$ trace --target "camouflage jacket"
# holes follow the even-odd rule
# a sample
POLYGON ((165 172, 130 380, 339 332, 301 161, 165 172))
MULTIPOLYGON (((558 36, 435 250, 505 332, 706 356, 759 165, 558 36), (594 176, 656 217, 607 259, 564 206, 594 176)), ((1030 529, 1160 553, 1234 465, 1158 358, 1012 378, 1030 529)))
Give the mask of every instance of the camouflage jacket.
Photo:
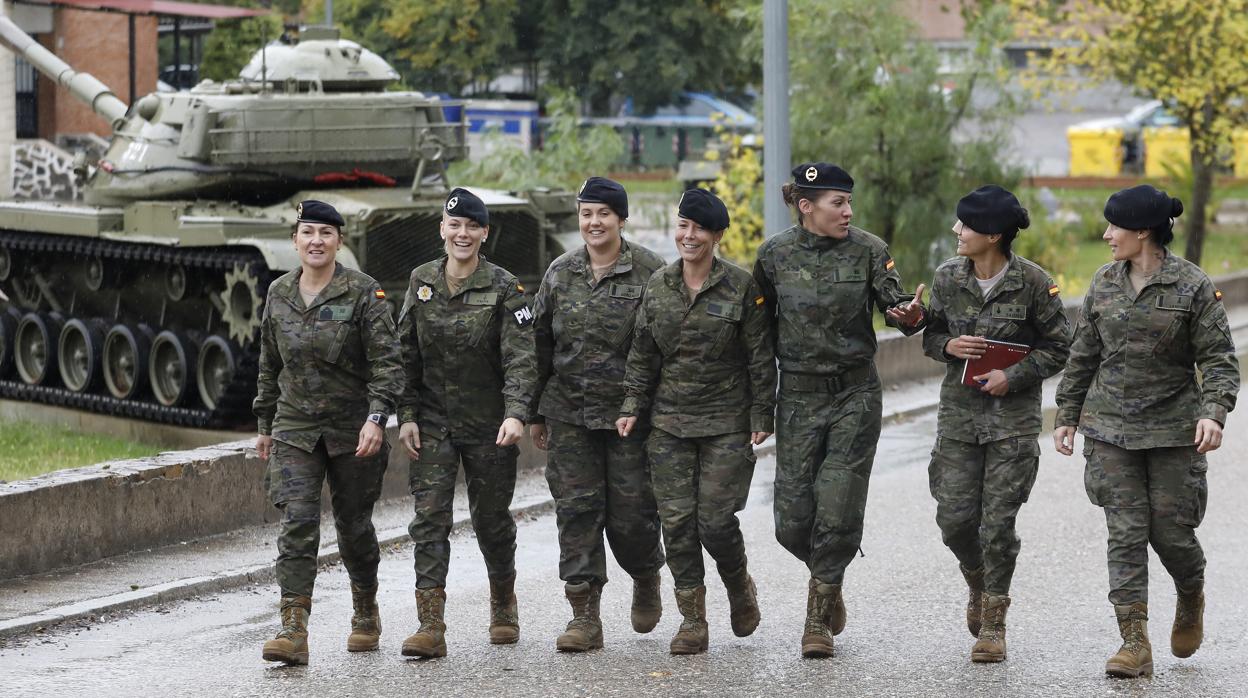
POLYGON ((743 431, 774 432, 776 364, 760 291, 746 271, 716 257, 707 279, 691 304, 684 282, 682 262, 678 260, 653 275, 645 289, 624 379, 625 398, 619 416, 641 416, 649 409, 652 425, 684 439, 743 431))
POLYGON ((320 292, 310 307, 306 307, 298 289, 302 270, 289 271, 270 286, 262 318, 257 395, 253 403, 259 433, 311 452, 323 435, 331 456, 355 450, 360 429, 370 413, 394 414, 402 382, 402 365, 393 316, 379 284, 366 274, 337 265, 330 283, 320 292))
POLYGON ((1042 381, 1060 372, 1069 354, 1071 328, 1053 280, 1044 269, 1024 258, 1012 254, 1003 279, 984 296, 975 277, 971 260, 960 257, 948 260, 936 270, 923 340, 926 355, 948 364, 940 392, 938 431, 941 436, 971 443, 986 443, 1020 435, 1038 434, 1042 428, 1042 381), (963 384, 962 377, 966 362, 944 353, 947 341, 964 334, 1028 345, 1033 349, 1022 361, 1003 370, 1008 380, 1008 394, 998 398, 963 384))
POLYGON ((532 315, 521 285, 511 273, 481 258, 478 267, 454 296, 450 296, 444 275, 446 256, 419 266, 412 273, 398 328, 405 370, 405 385, 399 401, 399 421, 419 423, 420 430, 469 442, 493 442, 504 418, 527 419, 537 377, 532 328, 532 315))
POLYGON ((546 272, 534 302, 538 374, 537 393, 540 397, 535 422, 546 417, 595 429, 613 429, 623 397, 625 363, 632 340, 637 309, 647 282, 655 271, 664 266, 663 259, 644 247, 623 241, 619 258, 612 271, 596 282, 584 247, 566 253, 554 261, 546 272))
MULTIPOLYGON (((762 288, 781 370, 804 374, 832 376, 872 362, 878 346, 872 320, 872 303, 882 312, 892 307, 913 300, 913 294, 905 293, 886 244, 878 237, 852 226, 846 239, 818 236, 797 225, 768 240, 759 248, 753 276, 762 288)), ((905 335, 912 335, 924 327, 922 321, 916 327, 898 327, 905 335)))
POLYGON ((1225 425, 1226 416, 1234 407, 1241 378, 1226 313, 1214 284, 1197 265, 1168 253, 1160 269, 1137 295, 1130 286, 1127 261, 1104 265, 1095 275, 1085 297, 1067 366, 1057 394, 1059 426, 1077 425, 1084 435, 1128 450, 1192 445, 1196 420, 1207 417, 1225 425), (1199 370, 1202 378, 1198 384, 1195 371, 1199 370))

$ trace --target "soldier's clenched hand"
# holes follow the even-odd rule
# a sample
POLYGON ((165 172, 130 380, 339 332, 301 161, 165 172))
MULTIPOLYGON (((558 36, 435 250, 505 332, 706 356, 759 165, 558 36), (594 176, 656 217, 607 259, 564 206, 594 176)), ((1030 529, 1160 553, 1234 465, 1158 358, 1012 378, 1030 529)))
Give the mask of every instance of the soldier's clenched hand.
POLYGON ((384 439, 384 429, 379 425, 370 421, 366 421, 361 429, 359 433, 359 438, 355 455, 358 457, 368 457, 377 454, 384 439))
POLYGON ((1074 426, 1057 426, 1053 435, 1054 443, 1056 450, 1063 455, 1069 456, 1073 454, 1076 429, 1074 426))
POLYGON ((536 448, 545 451, 548 447, 548 439, 549 433, 546 424, 533 424, 529 426, 530 435, 536 448))
POLYGON ((512 417, 504 420, 500 426, 496 440, 496 445, 503 447, 510 446, 518 443, 524 433, 524 425, 519 419, 512 417))
POLYGON ((993 369, 987 373, 971 377, 981 385, 980 390, 994 396, 1000 397, 1008 393, 1008 379, 1003 371, 999 369, 993 369))
POLYGON ((951 338, 944 347, 945 353, 956 358, 967 360, 980 358, 987 349, 987 341, 981 337, 967 335, 951 338))
POLYGON ((771 432, 756 431, 751 433, 751 440, 754 446, 761 445, 765 440, 771 436, 771 432))
POLYGON ((273 440, 271 435, 258 435, 256 441, 255 445, 258 455, 261 460, 268 460, 270 456, 272 448, 273 440))
POLYGON ((421 446, 420 433, 418 426, 416 422, 406 422, 401 425, 400 430, 399 439, 411 458, 419 458, 419 454, 421 446))
POLYGON ((633 416, 629 417, 621 417, 616 420, 616 425, 617 431, 621 438, 626 438, 634 428, 637 422, 637 417, 633 416))
POLYGON ((1197 447, 1198 453, 1206 453, 1218 449, 1222 442, 1222 426, 1215 419, 1199 419, 1196 426, 1195 439, 1194 443, 1197 447))

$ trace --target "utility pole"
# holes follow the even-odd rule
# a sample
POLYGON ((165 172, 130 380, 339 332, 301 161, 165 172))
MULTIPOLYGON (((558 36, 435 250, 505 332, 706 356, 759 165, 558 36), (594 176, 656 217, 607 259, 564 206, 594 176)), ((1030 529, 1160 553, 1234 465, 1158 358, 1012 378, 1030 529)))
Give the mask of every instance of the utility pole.
POLYGON ((329 27, 333 27, 333 0, 325 0, 325 26, 329 27))
POLYGON ((787 0, 764 0, 763 30, 764 34, 763 96, 764 100, 764 215, 765 235, 774 235, 789 227, 790 217, 780 191, 782 185, 788 178, 791 162, 789 103, 788 15, 787 0))

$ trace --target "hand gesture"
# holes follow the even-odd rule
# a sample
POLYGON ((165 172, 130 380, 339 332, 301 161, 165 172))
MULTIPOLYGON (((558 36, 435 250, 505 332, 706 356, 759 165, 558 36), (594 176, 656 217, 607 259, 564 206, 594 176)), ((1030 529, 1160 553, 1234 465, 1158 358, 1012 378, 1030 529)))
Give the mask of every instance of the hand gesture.
POLYGON ((917 325, 923 318, 923 297, 926 287, 921 282, 916 289, 915 296, 911 302, 893 307, 886 311, 886 316, 893 320, 900 325, 912 327, 917 325))

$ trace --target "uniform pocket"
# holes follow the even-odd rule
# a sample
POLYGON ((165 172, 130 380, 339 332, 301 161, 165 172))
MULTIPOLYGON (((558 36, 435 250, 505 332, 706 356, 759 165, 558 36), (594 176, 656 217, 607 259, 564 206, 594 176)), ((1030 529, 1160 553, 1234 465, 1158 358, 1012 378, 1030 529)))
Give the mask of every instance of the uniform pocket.
POLYGON ((707 358, 711 360, 719 359, 729 348, 736 335, 736 323, 724 322, 710 347, 707 354, 707 358))
POLYGON ((1010 470, 1011 476, 1010 491, 1007 496, 1009 501, 1019 503, 1027 502, 1038 475, 1038 469, 1040 452, 1039 445, 1034 437, 1020 437, 1016 439, 1017 447, 1017 454, 1013 466, 1010 470))
POLYGON ((1095 440, 1085 436, 1083 450, 1085 461, 1084 483, 1086 493, 1091 503, 1097 506, 1104 506, 1101 494, 1104 485, 1105 475, 1103 466, 1095 452, 1095 440))
POLYGON ((318 353, 324 360, 330 363, 337 363, 340 357, 350 331, 350 323, 346 321, 323 321, 318 323, 316 331, 316 345, 318 353))
POLYGON ((1207 473, 1208 466, 1206 456, 1195 451, 1193 446, 1191 466, 1184 481, 1184 491, 1180 496, 1180 508, 1175 522, 1185 526, 1196 527, 1200 525, 1206 512, 1208 496, 1207 473))

